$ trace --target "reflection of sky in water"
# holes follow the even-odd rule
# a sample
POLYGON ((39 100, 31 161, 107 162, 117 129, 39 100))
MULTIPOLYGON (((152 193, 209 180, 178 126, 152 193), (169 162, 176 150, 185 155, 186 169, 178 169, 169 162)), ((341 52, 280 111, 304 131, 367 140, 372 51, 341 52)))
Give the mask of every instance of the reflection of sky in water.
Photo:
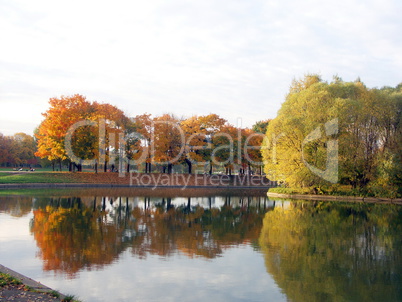
MULTIPOLYGON (((191 259, 181 253, 175 253, 168 257, 161 257, 154 255, 149 255, 144 259, 139 259, 133 256, 130 250, 123 252, 113 264, 104 267, 98 271, 93 267, 91 271, 85 270, 78 273, 75 279, 69 279, 62 275, 42 271, 42 262, 37 255, 39 251, 33 237, 30 233, 29 226, 32 214, 17 218, 12 217, 7 214, 0 213, 0 254, 1 264, 28 276, 66 294, 72 294, 86 302, 95 301, 161 301, 203 301, 207 299, 214 301, 286 301, 285 297, 280 291, 266 270, 263 256, 249 245, 239 245, 224 250, 222 256, 212 259, 197 257, 191 259)), ((172 201, 176 206, 187 204, 187 197, 172 201)), ((225 201, 216 198, 213 207, 220 207, 225 201)), ((192 205, 205 200, 192 200, 192 205)), ((142 200, 137 202, 141 205, 142 200)))

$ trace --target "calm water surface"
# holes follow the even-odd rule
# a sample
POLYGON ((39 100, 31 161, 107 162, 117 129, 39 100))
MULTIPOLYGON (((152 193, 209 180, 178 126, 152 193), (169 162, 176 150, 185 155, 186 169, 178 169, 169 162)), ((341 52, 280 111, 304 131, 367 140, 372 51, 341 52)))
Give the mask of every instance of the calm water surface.
POLYGON ((164 194, 159 191, 123 192, 119 190, 102 191, 80 190, 76 191, 29 192, 29 194, 0 197, 0 263, 64 293, 74 295, 84 301, 204 301, 208 298, 212 301, 402 301, 401 275, 402 271, 402 206, 320 202, 282 201, 268 200, 263 194, 250 191, 236 196, 187 193, 185 197, 177 197, 177 193, 164 194))

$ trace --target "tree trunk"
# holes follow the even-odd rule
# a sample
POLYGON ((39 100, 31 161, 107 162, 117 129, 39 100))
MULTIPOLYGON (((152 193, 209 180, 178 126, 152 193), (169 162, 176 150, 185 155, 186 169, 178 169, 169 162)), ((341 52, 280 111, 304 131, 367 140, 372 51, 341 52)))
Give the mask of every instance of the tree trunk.
POLYGON ((192 174, 192 162, 188 159, 186 157, 185 161, 188 165, 188 173, 191 174, 192 174))
POLYGON ((98 172, 98 164, 96 160, 95 162, 95 166, 94 167, 96 175, 98 172))
POLYGON ((151 173, 151 163, 147 163, 146 161, 145 166, 145 173, 151 173))
POLYGON ((209 174, 210 175, 212 175, 213 171, 213 168, 212 161, 210 161, 209 174))

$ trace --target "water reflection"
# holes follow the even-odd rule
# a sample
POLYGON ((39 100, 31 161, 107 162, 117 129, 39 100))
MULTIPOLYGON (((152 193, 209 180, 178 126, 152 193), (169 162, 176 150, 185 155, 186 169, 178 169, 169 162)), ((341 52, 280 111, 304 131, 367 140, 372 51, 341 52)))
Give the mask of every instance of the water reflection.
POLYGON ((100 268, 113 262, 123 251, 128 250, 137 257, 146 258, 149 254, 168 257, 176 253, 184 254, 190 257, 202 257, 211 259, 220 256, 227 248, 247 242, 257 247, 258 238, 262 225, 262 220, 267 208, 274 206, 263 197, 228 197, 180 198, 140 197, 75 197, 35 198, 34 203, 34 214, 30 228, 40 250, 40 255, 44 261, 44 270, 49 270, 66 273, 72 278, 82 269, 100 268))
POLYGON ((401 277, 402 269, 402 243, 401 239, 402 223, 402 214, 401 207, 391 205, 339 204, 324 202, 290 202, 266 214, 259 242, 265 257, 265 262, 267 269, 291 301, 402 301, 401 277))
MULTIPOLYGON (((221 195, 170 197, 159 192, 144 196, 118 195, 115 190, 109 194, 95 194, 91 192, 84 194, 59 193, 51 196, 46 195, 0 197, 0 211, 14 217, 31 216, 30 231, 38 247, 44 270, 57 273, 81 284, 80 275, 92 270, 111 272, 110 280, 116 279, 118 274, 126 274, 127 282, 144 280, 144 272, 137 269, 149 270, 153 280, 152 287, 136 286, 136 293, 146 300, 158 299, 174 287, 179 294, 186 290, 199 293, 200 297, 209 297, 213 289, 219 296, 219 300, 226 301, 229 292, 239 291, 238 296, 261 300, 275 300, 283 298, 268 276, 272 277, 288 301, 402 301, 401 275, 402 271, 402 206, 322 202, 282 201, 269 200, 262 195, 246 196, 221 195), (165 270, 165 276, 185 276, 174 284, 166 284, 163 276, 156 280, 163 265, 169 265, 170 270, 165 270), (218 274, 225 281, 217 286, 207 286, 198 279, 215 281, 218 274), (251 281, 242 288, 246 274, 251 281), (113 267, 123 267, 121 271, 113 272, 113 267), (193 279, 190 287, 188 281, 189 275, 193 279)), ((94 300, 112 301, 115 294, 105 297, 102 288, 106 273, 98 282, 100 294, 94 300)), ((114 293, 122 291, 130 286, 120 287, 115 283, 114 293)), ((18 257, 17 252, 7 257, 18 257)))

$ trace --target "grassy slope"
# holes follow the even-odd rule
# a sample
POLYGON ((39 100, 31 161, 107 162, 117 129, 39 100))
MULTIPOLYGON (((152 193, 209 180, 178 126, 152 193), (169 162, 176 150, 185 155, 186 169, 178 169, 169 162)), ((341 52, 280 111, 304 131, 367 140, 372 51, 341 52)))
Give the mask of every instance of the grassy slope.
POLYGON ((68 173, 37 172, 27 173, 10 173, 2 172, 0 175, 0 183, 4 184, 9 183, 11 184, 16 183, 67 183, 76 182, 75 178, 68 173))

